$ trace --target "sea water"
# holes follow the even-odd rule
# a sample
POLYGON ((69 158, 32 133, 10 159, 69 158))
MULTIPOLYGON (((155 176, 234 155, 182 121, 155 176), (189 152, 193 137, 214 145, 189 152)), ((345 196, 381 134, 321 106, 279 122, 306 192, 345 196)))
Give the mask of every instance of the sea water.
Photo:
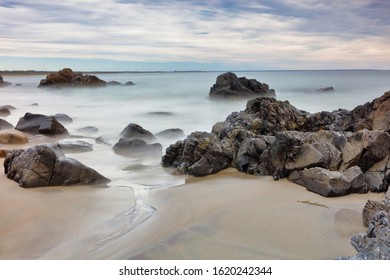
MULTIPOLYGON (((4 80, 11 82, 13 86, 0 89, 0 105, 13 105, 17 109, 4 119, 14 125, 27 112, 51 115, 64 112, 74 120, 71 124, 64 124, 72 136, 76 135, 95 146, 92 152, 66 155, 77 159, 98 171, 112 180, 110 186, 141 188, 161 188, 183 183, 183 177, 173 176, 160 166, 161 157, 141 158, 129 158, 115 154, 110 146, 95 143, 94 138, 102 136, 113 145, 118 141, 120 132, 130 123, 136 123, 153 133, 172 128, 180 128, 187 135, 194 131, 210 131, 214 123, 224 120, 231 112, 245 110, 246 100, 225 101, 221 100, 211 100, 208 95, 210 87, 214 84, 219 72, 173 72, 171 73, 131 73, 95 74, 104 81, 134 82, 133 86, 110 86, 98 88, 66 88, 58 89, 38 88, 39 81, 45 76, 5 76, 4 80), (90 134, 76 131, 85 126, 95 126, 100 131, 90 134)), ((276 91, 276 98, 280 100, 289 100, 291 104, 300 109, 311 112, 336 110, 340 108, 351 109, 358 105, 371 101, 390 89, 390 71, 362 71, 282 71, 236 72, 237 76, 244 76, 267 84, 276 91), (334 86, 335 92, 318 92, 317 89, 334 86)), ((174 140, 157 139, 163 146, 163 152, 174 140)))

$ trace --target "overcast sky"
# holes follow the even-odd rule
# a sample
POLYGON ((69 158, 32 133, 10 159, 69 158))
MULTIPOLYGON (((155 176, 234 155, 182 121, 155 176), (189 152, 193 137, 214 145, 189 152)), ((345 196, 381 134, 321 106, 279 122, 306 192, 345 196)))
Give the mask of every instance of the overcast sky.
POLYGON ((34 69, 39 70, 57 70, 64 67, 70 67, 79 70, 246 70, 289 69, 390 69, 390 0, 266 0, 262 1, 236 0, 202 0, 198 1, 158 0, 64 0, 6 1, 0 0, 0 70, 34 69))

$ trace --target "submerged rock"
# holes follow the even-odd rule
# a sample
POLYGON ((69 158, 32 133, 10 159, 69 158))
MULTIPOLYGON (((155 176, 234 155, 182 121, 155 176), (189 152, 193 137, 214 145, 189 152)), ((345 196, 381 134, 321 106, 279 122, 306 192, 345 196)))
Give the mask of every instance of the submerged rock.
POLYGON ((53 136, 56 135, 69 135, 67 129, 59 122, 57 120, 54 116, 48 116, 39 114, 25 113, 24 117, 20 118, 15 128, 20 131, 32 134, 41 134, 53 136))
POLYGON ((273 89, 269 89, 268 85, 264 83, 261 83, 254 79, 248 79, 244 77, 238 78, 235 74, 231 72, 227 72, 218 76, 214 85, 210 89, 209 96, 215 98, 245 98, 259 96, 266 96, 275 95, 275 91, 273 89))
POLYGON ((0 106, 0 116, 5 117, 11 114, 10 110, 5 106, 0 106))
POLYGON ((319 92, 334 92, 335 90, 333 86, 327 86, 329 87, 320 88, 315 91, 319 92))
POLYGON ((93 75, 88 75, 78 72, 73 72, 73 70, 69 68, 64 68, 62 70, 48 74, 44 80, 43 78, 40 82, 39 87, 64 87, 87 86, 91 87, 102 86, 106 86, 106 82, 93 75))
POLYGON ((62 186, 78 184, 88 184, 107 183, 109 180, 91 168, 88 167, 76 160, 64 156, 60 149, 53 145, 39 145, 25 150, 15 150, 7 154, 4 163, 4 171, 8 178, 18 182, 21 187, 28 188, 50 186, 62 186))
POLYGON ((13 125, 6 121, 0 118, 0 130, 7 129, 13 129, 14 127, 13 125))
POLYGON ((64 124, 71 123, 73 122, 73 119, 69 116, 66 114, 62 113, 58 113, 53 116, 60 122, 64 124))
POLYGON ((67 140, 62 140, 57 143, 57 146, 65 153, 77 153, 88 152, 93 151, 93 145, 85 141, 81 140, 69 139, 65 139, 67 140))
POLYGON ((174 129, 167 129, 156 134, 155 136, 158 138, 169 139, 174 140, 181 139, 185 137, 184 131, 182 129, 176 128, 172 128, 174 129))
POLYGON ((149 144, 143 140, 141 139, 133 139, 133 140, 121 138, 113 147, 114 152, 119 155, 129 157, 140 157, 157 156, 161 156, 162 152, 162 147, 160 143, 149 144))
POLYGON ((4 81, 3 77, 0 75, 0 88, 12 85, 10 82, 4 81))

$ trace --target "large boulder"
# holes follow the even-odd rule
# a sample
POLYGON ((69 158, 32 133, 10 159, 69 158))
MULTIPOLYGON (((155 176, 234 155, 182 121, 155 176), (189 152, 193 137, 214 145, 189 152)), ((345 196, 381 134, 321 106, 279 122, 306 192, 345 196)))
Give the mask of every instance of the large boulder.
POLYGON ((4 171, 8 178, 18 182, 21 187, 28 188, 50 186, 62 186, 78 184, 86 184, 105 183, 109 180, 91 168, 88 167, 76 160, 64 156, 60 149, 53 145, 39 145, 23 150, 15 150, 7 154, 4 163, 4 171))
POLYGON ((266 96, 275 95, 275 91, 273 89, 269 89, 269 86, 254 79, 248 79, 244 77, 238 78, 235 74, 231 72, 227 72, 218 76, 214 85, 210 89, 209 96, 215 98, 245 98, 257 96, 266 96))
POLYGON ((59 135, 69 135, 67 129, 60 123, 57 120, 54 116, 50 116, 39 114, 25 113, 24 117, 20 118, 15 128, 20 131, 32 134, 42 134, 50 136, 59 135))
POLYGON ((64 68, 62 70, 48 74, 44 80, 43 78, 40 82, 39 87, 70 87, 79 86, 77 87, 84 86, 92 87, 101 86, 106 86, 106 82, 93 75, 89 75, 78 72, 73 72, 73 70, 69 68, 64 68))
POLYGON ((340 172, 336 171, 332 171, 319 167, 315 167, 313 168, 305 169, 302 171, 295 171, 290 175, 289 179, 293 182, 299 184, 303 186, 308 190, 316 193, 326 197, 339 196, 344 195, 350 193, 350 183, 346 176, 345 176, 340 172))

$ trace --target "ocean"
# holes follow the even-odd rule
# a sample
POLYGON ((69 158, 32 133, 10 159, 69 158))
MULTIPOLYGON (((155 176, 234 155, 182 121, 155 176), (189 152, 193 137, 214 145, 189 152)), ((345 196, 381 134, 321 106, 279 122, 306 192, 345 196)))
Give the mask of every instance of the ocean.
MULTIPOLYGON (((171 72, 167 73, 135 73, 95 74, 104 81, 134 82, 134 86, 110 86, 99 88, 70 88, 56 89, 38 88, 39 81, 45 76, 5 76, 3 80, 22 85, 0 88, 1 105, 11 105, 17 108, 5 120, 14 125, 27 112, 51 115, 63 112, 73 118, 73 123, 65 125, 71 135, 75 135, 93 137, 84 140, 91 142, 94 146, 93 152, 68 155, 94 168, 112 180, 110 186, 125 186, 147 188, 169 187, 183 182, 183 177, 172 176, 160 167, 160 157, 148 158, 128 158, 114 154, 110 146, 96 144, 92 138, 102 136, 114 145, 118 140, 120 132, 130 123, 136 123, 155 134, 165 129, 180 128, 187 135, 194 131, 211 131, 213 124, 226 118, 231 112, 245 110, 246 100, 225 101, 221 100, 210 100, 208 95, 210 87, 214 84, 219 72, 171 72), (100 130, 93 134, 83 134, 76 130, 86 126, 94 126, 100 130), (32 106, 35 102, 39 106, 32 106)), ((276 91, 276 99, 286 100, 299 109, 311 112, 315 112, 323 110, 330 111, 341 108, 352 109, 356 106, 368 102, 390 90, 390 71, 358 70, 354 71, 281 71, 235 72, 239 77, 244 76, 267 84, 276 91), (318 92, 316 89, 333 86, 335 92, 318 92)), ((173 141, 160 140, 164 151, 173 141)))

